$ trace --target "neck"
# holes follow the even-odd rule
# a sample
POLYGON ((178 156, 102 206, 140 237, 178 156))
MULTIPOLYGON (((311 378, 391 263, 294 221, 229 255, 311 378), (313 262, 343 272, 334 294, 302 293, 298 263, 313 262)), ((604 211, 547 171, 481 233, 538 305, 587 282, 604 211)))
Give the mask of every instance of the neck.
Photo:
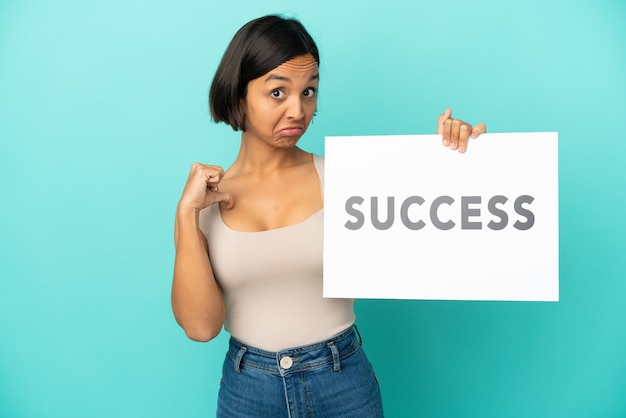
POLYGON ((284 148, 273 147, 261 141, 252 138, 244 132, 242 135, 241 143, 239 152, 231 168, 236 168, 236 171, 243 172, 241 171, 250 172, 254 171, 259 172, 267 172, 299 164, 310 154, 295 146, 284 148))

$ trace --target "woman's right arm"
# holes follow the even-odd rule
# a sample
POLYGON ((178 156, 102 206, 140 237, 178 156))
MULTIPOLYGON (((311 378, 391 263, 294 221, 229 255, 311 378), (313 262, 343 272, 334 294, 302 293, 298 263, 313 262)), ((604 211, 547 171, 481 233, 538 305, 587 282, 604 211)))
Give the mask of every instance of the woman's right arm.
POLYGON ((192 166, 188 180, 177 208, 174 233, 176 252, 172 293, 172 307, 176 320, 190 339, 198 341, 208 341, 218 335, 224 322, 225 310, 222 291, 214 276, 208 255, 208 244, 199 226, 199 213, 203 208, 226 201, 228 207, 232 207, 232 200, 229 194, 218 192, 217 187, 224 174, 221 167, 196 164, 192 166))

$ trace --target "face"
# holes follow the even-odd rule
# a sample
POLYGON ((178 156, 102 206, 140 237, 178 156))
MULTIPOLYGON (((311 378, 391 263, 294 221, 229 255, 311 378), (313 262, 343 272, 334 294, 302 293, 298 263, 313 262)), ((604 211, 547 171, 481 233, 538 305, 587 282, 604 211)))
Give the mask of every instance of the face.
POLYGON ((316 110, 319 75, 317 63, 311 55, 302 55, 294 58, 284 63, 262 76, 249 82, 246 97, 242 101, 246 117, 244 137, 260 140, 271 146, 279 148, 286 148, 294 146, 306 130, 316 110))

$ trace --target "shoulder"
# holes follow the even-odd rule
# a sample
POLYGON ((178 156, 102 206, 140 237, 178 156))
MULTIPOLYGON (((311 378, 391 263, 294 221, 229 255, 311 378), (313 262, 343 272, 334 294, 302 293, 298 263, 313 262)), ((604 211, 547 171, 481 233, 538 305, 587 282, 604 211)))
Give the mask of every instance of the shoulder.
POLYGON ((315 166, 318 170, 323 172, 324 166, 324 156, 323 156, 316 154, 311 154, 313 155, 313 159, 315 166))
POLYGON ((324 157, 320 155, 315 154, 311 154, 313 155, 313 161, 317 172, 320 178, 322 185, 324 184, 324 157))

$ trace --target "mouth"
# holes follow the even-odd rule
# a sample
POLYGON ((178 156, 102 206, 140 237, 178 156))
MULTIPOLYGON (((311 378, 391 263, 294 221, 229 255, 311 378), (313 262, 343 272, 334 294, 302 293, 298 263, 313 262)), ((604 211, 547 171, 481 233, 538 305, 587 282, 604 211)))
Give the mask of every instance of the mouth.
POLYGON ((291 126, 281 129, 278 133, 282 136, 292 137, 295 136, 301 136, 304 132, 304 128, 299 126, 291 126))

